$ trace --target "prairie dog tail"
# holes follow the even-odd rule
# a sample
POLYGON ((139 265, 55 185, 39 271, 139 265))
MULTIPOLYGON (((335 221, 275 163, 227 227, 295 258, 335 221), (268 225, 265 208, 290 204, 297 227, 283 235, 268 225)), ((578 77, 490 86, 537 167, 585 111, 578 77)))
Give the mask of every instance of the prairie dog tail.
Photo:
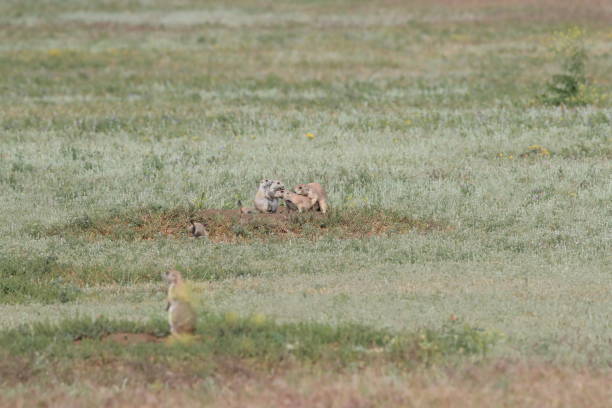
POLYGON ((257 213, 257 210, 255 208, 249 207, 243 207, 242 204, 241 200, 238 200, 237 203, 241 214, 253 214, 257 213))

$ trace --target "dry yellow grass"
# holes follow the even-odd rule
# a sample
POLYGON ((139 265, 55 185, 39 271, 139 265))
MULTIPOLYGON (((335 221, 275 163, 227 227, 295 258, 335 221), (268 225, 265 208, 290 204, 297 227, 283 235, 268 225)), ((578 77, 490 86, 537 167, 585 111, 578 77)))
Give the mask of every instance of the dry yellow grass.
POLYGON ((77 390, 68 385, 42 387, 38 386, 22 385, 8 395, 0 396, 0 405, 17 407, 42 406, 78 407, 88 405, 111 407, 137 406, 142 407, 189 406, 238 407, 416 407, 571 407, 606 408, 612 406, 612 372, 499 360, 479 366, 469 365, 456 369, 429 371, 419 371, 401 374, 389 372, 385 367, 371 367, 343 373, 327 373, 305 372, 293 367, 269 375, 241 364, 228 363, 219 369, 213 380, 195 382, 188 378, 181 378, 180 373, 166 372, 163 383, 139 384, 142 379, 131 377, 129 367, 116 367, 116 371, 126 375, 126 387, 100 385, 100 378, 86 379, 80 383, 77 390))

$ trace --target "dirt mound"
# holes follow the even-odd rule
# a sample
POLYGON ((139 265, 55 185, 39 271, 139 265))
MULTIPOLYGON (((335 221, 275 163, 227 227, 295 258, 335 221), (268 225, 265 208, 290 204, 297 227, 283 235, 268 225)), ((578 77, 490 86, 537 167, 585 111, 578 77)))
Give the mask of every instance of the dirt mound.
POLYGON ((119 332, 117 333, 113 333, 106 336, 101 339, 102 342, 113 342, 126 345, 132 344, 149 343, 158 343, 164 340, 151 334, 145 333, 127 333, 119 332))
MULTIPOLYGON (((214 242, 231 242, 244 241, 256 238, 288 237, 301 235, 299 225, 293 225, 297 221, 301 220, 308 223, 318 224, 318 228, 326 228, 326 216, 315 212, 304 214, 290 212, 284 207, 280 207, 276 213, 241 214, 239 210, 213 209, 200 210, 194 213, 190 219, 204 224, 209 234, 209 239, 214 242)), ((155 224, 160 222, 165 225, 160 231, 163 235, 176 237, 185 235, 190 236, 186 231, 189 220, 180 221, 173 218, 168 219, 166 223, 162 217, 151 216, 143 219, 144 223, 141 230, 147 235, 151 228, 155 228, 155 224)))
POLYGON ((103 237, 121 240, 152 240, 162 238, 188 239, 190 235, 187 230, 190 220, 203 223, 209 234, 208 240, 217 243, 235 243, 250 242, 255 240, 274 241, 302 238, 313 240, 326 236, 340 239, 361 238, 377 235, 400 234, 415 230, 421 232, 450 229, 433 221, 417 220, 396 211, 377 209, 349 209, 334 211, 324 214, 317 212, 300 213, 287 211, 286 207, 280 207, 278 212, 273 214, 241 214, 239 209, 197 209, 180 207, 172 209, 138 209, 108 218, 77 220, 65 225, 56 227, 49 231, 49 235, 66 234, 74 234, 93 240, 103 237))
POLYGON ((282 240, 298 238, 317 239, 327 234, 340 239, 365 237, 390 233, 405 233, 413 229, 425 231, 439 227, 435 223, 422 222, 402 215, 380 211, 348 211, 325 214, 318 212, 297 213, 287 211, 286 207, 280 207, 278 212, 273 214, 252 214, 244 215, 238 210, 208 209, 194 212, 190 217, 176 217, 171 214, 153 214, 143 217, 143 223, 138 229, 144 239, 154 239, 156 233, 174 237, 189 236, 186 229, 190 219, 204 224, 209 234, 209 239, 214 242, 246 242, 254 240, 282 240))

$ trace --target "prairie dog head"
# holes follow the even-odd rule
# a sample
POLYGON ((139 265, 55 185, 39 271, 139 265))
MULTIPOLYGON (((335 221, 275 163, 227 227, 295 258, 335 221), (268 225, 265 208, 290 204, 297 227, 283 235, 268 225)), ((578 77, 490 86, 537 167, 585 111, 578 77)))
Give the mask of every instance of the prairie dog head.
POLYGON ((273 180, 267 179, 262 179, 259 185, 259 188, 262 189, 267 189, 271 185, 272 181, 273 180))
POLYGON ((274 197, 277 198, 289 199, 291 196, 292 192, 283 188, 280 189, 275 191, 274 193, 274 197))
POLYGON ((296 193, 300 195, 308 195, 308 193, 310 189, 309 188, 306 184, 300 184, 294 187, 295 194, 296 193))
POLYGON ((272 191, 277 191, 283 189, 284 189, 284 184, 279 180, 271 180, 271 182, 269 188, 272 191))
POLYGON ((181 273, 177 270, 170 270, 164 273, 163 276, 167 282, 171 285, 175 285, 183 281, 181 273))
POLYGON ((190 225, 187 227, 188 231, 192 233, 195 232, 196 228, 196 224, 193 219, 190 219, 190 225))

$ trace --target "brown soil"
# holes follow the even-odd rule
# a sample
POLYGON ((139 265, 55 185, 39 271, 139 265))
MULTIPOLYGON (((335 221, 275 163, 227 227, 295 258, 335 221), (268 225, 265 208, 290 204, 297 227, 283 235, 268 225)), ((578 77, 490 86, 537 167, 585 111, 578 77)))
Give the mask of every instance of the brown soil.
POLYGON ((432 221, 417 220, 397 212, 391 211, 359 209, 350 209, 324 214, 317 212, 300 213, 287 211, 286 207, 280 207, 276 214, 241 214, 239 209, 207 209, 197 210, 185 208, 178 208, 161 211, 142 209, 131 213, 98 220, 83 228, 75 228, 69 224, 50 231, 50 235, 72 233, 94 240, 102 236, 113 239, 136 240, 152 240, 165 237, 183 239, 191 237, 187 230, 190 219, 204 224, 209 234, 208 238, 199 238, 217 243, 238 243, 255 241, 275 241, 299 238, 315 240, 327 235, 340 239, 362 238, 388 234, 400 234, 412 231, 427 232, 434 230, 447 230, 451 228, 432 221))
MULTIPOLYGON (((206 227, 209 234, 209 239, 218 242, 233 242, 238 234, 236 228, 232 228, 233 232, 228 230, 232 227, 239 226, 251 226, 257 229, 256 224, 266 228, 278 234, 286 234, 291 232, 287 225, 291 217, 299 217, 300 215, 288 212, 285 207, 280 207, 277 213, 273 213, 241 214, 239 209, 209 209, 198 211, 192 218, 194 221, 203 223, 206 227)), ((161 220, 155 216, 143 217, 144 225, 140 228, 143 232, 150 228, 150 224, 162 221, 160 230, 164 235, 173 236, 190 235, 185 231, 189 224, 187 220, 178 225, 177 220, 173 219, 161 220)), ((325 215, 318 213, 309 213, 307 216, 314 220, 320 220, 324 221, 325 215)))
POLYGON ((8 384, 17 385, 14 392, 0 393, 0 407, 51 406, 73 407, 92 406, 119 407, 147 407, 152 408, 173 406, 190 407, 210 406, 227 408, 238 407, 416 407, 464 408, 473 407, 547 407, 610 408, 612 400, 611 370, 585 367, 555 366, 549 364, 495 360, 478 364, 465 364, 456 368, 400 371, 385 366, 372 365, 347 371, 325 370, 294 364, 271 371, 263 370, 247 362, 216 359, 208 366, 196 361, 182 360, 180 364, 170 365, 144 359, 134 361, 100 358, 77 361, 63 369, 52 367, 31 369, 32 363, 9 357, 0 362, 0 375, 8 384), (75 385, 88 392, 73 393, 75 385), (211 377, 218 386, 210 388, 211 377), (129 386, 125 387, 125 378, 129 379, 129 386), (68 383, 73 387, 57 386, 68 383))
MULTIPOLYGON (((280 207, 276 214, 240 214, 239 210, 206 209, 193 214, 191 219, 203 223, 209 233, 209 240, 216 242, 246 242, 254 240, 279 240, 297 238, 317 239, 322 236, 331 234, 338 238, 360 238, 391 233, 405 233, 413 229, 428 231, 440 227, 432 222, 423 222, 406 217, 379 212, 368 214, 356 211, 339 214, 323 214, 319 212, 300 213, 287 211, 286 207, 280 207)), ((150 239, 155 238, 148 232, 152 230, 172 237, 189 236, 186 229, 189 224, 189 218, 178 218, 155 215, 143 218, 143 224, 140 228, 141 232, 150 239)))
POLYGON ((120 332, 116 333, 110 334, 101 339, 102 342, 113 342, 125 345, 145 343, 158 343, 164 340, 163 339, 147 333, 125 333, 120 332))

